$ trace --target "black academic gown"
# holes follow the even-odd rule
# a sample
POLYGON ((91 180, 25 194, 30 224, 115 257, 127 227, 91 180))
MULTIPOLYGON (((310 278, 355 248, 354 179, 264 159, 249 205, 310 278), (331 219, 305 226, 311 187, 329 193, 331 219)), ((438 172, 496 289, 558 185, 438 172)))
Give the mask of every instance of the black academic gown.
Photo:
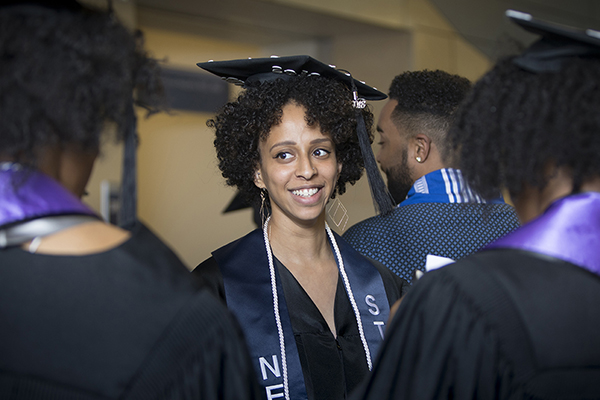
MULTIPOLYGON (((337 333, 337 339, 333 336, 325 320, 311 299, 291 273, 275 257, 274 262, 279 273, 290 317, 308 397, 311 400, 329 400, 344 399, 358 384, 369 371, 365 358, 365 352, 360 339, 357 322, 341 278, 338 278, 334 307, 334 315, 337 333)), ((226 300, 222 274, 215 259, 211 257, 202 263, 193 271, 194 275, 201 276, 207 283, 222 299, 226 300)), ((374 264, 381 275, 389 304, 393 304, 409 287, 407 282, 393 274, 384 266, 375 262, 374 264)), ((262 266, 268 269, 268 265, 262 266)))
POLYGON ((388 330, 373 372, 354 395, 353 399, 586 399, 600 399, 600 277, 572 264, 542 255, 521 250, 487 250, 457 263, 429 273, 416 283, 404 299, 388 330))
POLYGON ((188 271, 172 252, 145 227, 138 225, 125 243, 109 251, 85 256, 61 256, 29 253, 19 248, 0 249, 0 399, 28 400, 37 399, 85 400, 132 399, 260 399, 262 392, 259 387, 238 325, 220 301, 189 276, 188 271))

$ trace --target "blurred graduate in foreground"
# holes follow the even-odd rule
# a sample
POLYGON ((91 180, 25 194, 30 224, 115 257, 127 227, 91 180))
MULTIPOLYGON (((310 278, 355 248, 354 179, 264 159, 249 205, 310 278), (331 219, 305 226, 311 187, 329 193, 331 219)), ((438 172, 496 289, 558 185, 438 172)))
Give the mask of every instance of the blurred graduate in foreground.
POLYGON ((74 2, 16 2, 0 6, 0 399, 239 399, 258 397, 254 374, 239 329, 224 306, 194 280, 172 251, 135 219, 135 123, 133 101, 154 112, 162 109, 162 91, 156 63, 144 54, 140 34, 132 35, 110 13, 85 8, 74 2), (125 197, 124 229, 105 223, 80 200, 99 152, 101 139, 109 129, 126 142, 125 197))

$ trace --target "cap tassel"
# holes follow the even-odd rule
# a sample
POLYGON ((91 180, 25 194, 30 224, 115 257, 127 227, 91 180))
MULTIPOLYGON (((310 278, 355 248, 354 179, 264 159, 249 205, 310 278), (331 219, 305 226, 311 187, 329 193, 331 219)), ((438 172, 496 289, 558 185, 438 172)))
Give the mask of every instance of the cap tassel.
POLYGON ((124 143, 124 151, 122 177, 121 192, 121 206, 119 220, 119 226, 124 229, 131 230, 134 226, 137 220, 137 190, 136 177, 137 173, 136 164, 137 137, 136 126, 137 118, 132 103, 130 113, 130 118, 129 125, 125 134, 124 143))
POLYGON ((394 207, 394 201, 380 173, 375 159, 362 113, 362 109, 366 107, 366 100, 358 97, 358 91, 352 75, 346 70, 338 69, 349 76, 353 97, 353 104, 357 118, 357 135, 365 167, 369 185, 376 213, 383 215, 390 213, 394 207))
POLYGON ((382 178, 374 156, 372 150, 362 111, 366 106, 366 100, 358 97, 358 91, 354 79, 349 71, 342 69, 337 69, 349 77, 353 98, 353 106, 355 110, 357 118, 357 135, 365 167, 373 201, 376 213, 385 215, 391 212, 394 207, 394 201, 385 183, 382 178))
POLYGON ((369 184, 376 212, 383 215, 390 213, 394 207, 393 199, 380 173, 374 156, 372 150, 368 134, 362 113, 360 109, 356 109, 357 121, 357 133, 369 184))

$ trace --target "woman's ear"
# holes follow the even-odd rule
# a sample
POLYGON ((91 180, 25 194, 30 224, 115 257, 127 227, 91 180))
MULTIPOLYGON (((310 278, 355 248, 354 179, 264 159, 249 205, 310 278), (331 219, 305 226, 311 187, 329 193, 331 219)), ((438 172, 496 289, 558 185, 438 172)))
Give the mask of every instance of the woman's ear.
POLYGON ((263 181, 260 169, 259 167, 255 172, 254 177, 254 182, 256 186, 260 189, 265 189, 266 187, 263 181))

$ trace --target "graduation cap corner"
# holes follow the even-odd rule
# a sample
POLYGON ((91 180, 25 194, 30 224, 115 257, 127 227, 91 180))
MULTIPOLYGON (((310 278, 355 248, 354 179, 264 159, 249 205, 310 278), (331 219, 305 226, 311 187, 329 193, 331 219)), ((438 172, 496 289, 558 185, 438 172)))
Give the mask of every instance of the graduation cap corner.
POLYGON ((534 73, 547 72, 555 72, 561 69, 564 64, 575 57, 600 57, 600 31, 589 29, 581 29, 539 19, 534 18, 531 14, 509 9, 504 13, 510 20, 526 31, 542 36, 513 60, 514 63, 523 69, 534 73))

